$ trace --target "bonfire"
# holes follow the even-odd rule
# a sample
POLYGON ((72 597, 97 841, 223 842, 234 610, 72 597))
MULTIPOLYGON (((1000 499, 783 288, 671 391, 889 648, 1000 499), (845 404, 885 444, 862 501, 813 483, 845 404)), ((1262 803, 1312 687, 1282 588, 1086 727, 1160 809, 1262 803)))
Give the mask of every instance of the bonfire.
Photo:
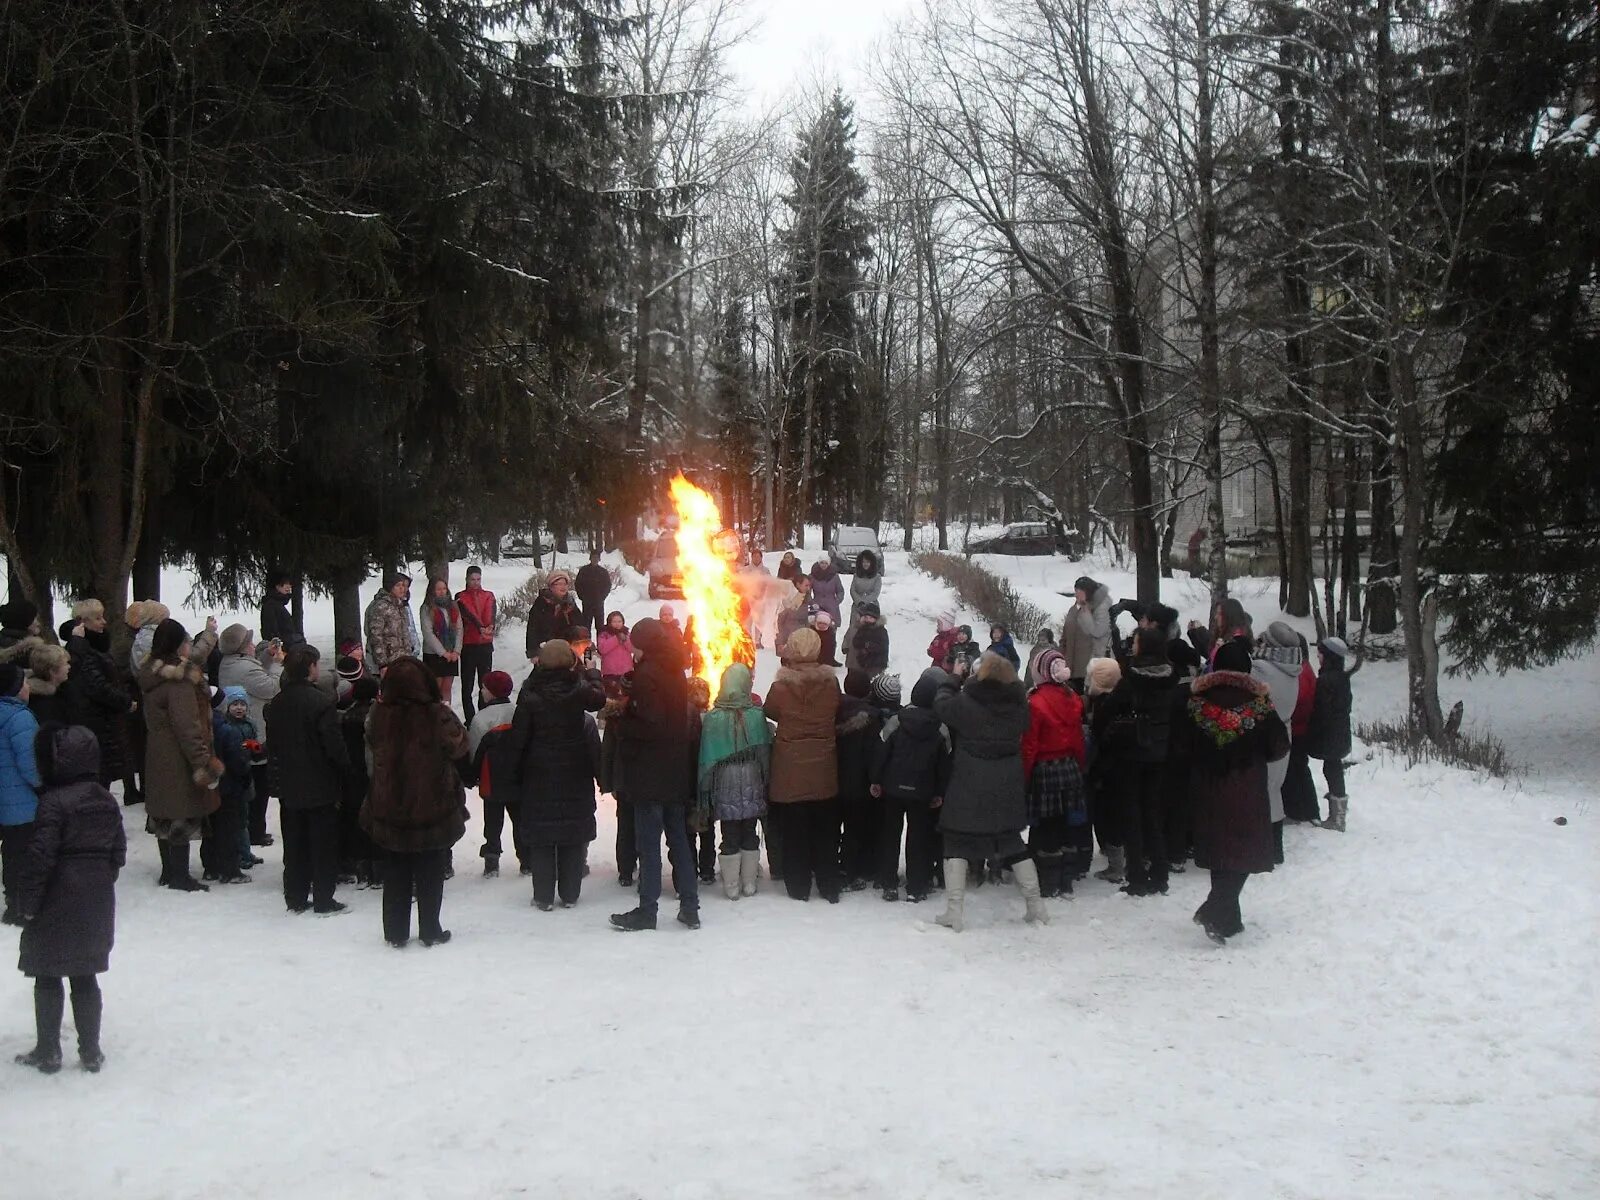
POLYGON ((754 650, 742 618, 742 601, 732 574, 742 545, 736 532, 724 528, 716 500, 679 474, 672 481, 670 491, 679 522, 676 540, 678 569, 686 602, 693 621, 693 640, 698 651, 698 676, 706 681, 715 697, 726 668, 736 661, 754 665, 754 650))

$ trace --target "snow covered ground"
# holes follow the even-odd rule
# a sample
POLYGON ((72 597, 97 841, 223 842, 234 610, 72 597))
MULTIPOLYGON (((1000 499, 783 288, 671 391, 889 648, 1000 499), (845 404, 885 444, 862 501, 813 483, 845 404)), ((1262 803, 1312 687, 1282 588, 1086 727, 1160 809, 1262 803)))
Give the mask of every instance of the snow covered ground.
MULTIPOLYGON (((546 915, 530 908, 526 880, 477 876, 478 822, 454 852, 458 876, 445 890, 450 946, 392 952, 380 940, 378 893, 342 889, 353 913, 331 920, 283 912, 275 847, 252 885, 187 896, 155 888, 157 862, 138 809, 128 811, 132 860, 119 888, 119 939, 105 987, 107 1068, 101 1076, 0 1073, 0 1194, 10 1197, 546 1197, 622 1198, 955 1197, 1570 1197, 1600 1194, 1597 906, 1600 656, 1544 670, 1447 687, 1531 769, 1511 786, 1436 767, 1410 771, 1358 748, 1348 834, 1290 828, 1285 867, 1245 888, 1246 935, 1217 949, 1189 921, 1206 881, 1191 869, 1164 899, 1133 900, 1094 880, 1054 907, 1051 927, 1025 927, 1014 891, 987 887, 969 897, 969 930, 957 937, 931 924, 937 905, 884 904, 873 891, 800 906, 771 891, 735 904, 705 896, 703 931, 622 936, 604 926, 633 896, 616 886, 609 801, 580 906, 546 915)), ((890 553, 883 599, 896 667, 910 686, 948 592, 890 553)), ((1085 569, 1131 595, 1132 576, 1055 559, 991 559, 1034 599, 1059 616, 1072 580, 1085 569)), ((29 982, 0 974, 0 1050, 8 1057, 32 1041, 29 982)), ((1401 710, 1404 667, 1374 663, 1356 678, 1361 713, 1401 710)), ((1187 617, 1204 615, 1201 585, 1176 580, 1167 596, 1187 617)), ((527 576, 526 563, 486 568, 486 585, 502 594, 527 576)), ((525 675, 519 624, 502 636, 500 662, 525 675)), ((1277 613, 1271 584, 1245 596, 1259 627, 1277 613)), ((632 620, 654 613, 641 588, 613 598, 632 620)), ((312 640, 331 642, 331 608, 312 605, 312 640)), ((776 669, 770 652, 760 662, 758 690, 776 669)))

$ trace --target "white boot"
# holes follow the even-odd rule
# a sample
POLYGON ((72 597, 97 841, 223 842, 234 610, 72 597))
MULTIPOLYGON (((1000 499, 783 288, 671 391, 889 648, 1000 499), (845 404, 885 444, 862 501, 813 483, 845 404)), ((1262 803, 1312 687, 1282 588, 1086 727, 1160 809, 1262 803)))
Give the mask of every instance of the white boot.
POLYGON ((944 866, 947 907, 945 912, 936 917, 936 922, 956 932, 961 932, 965 926, 963 912, 965 884, 969 866, 965 859, 945 859, 944 866))
POLYGON ((739 856, 739 885, 741 894, 746 897, 754 896, 757 892, 757 883, 760 873, 760 849, 754 850, 741 850, 739 856))
POLYGON ((1095 872, 1095 878, 1119 884, 1125 880, 1125 856, 1124 849, 1119 846, 1107 846, 1105 850, 1107 861, 1107 866, 1099 872, 1095 872))
POLYGON ((723 891, 726 898, 737 901, 740 897, 741 854, 719 855, 719 873, 723 891))
POLYGON ((1042 898, 1036 864, 1032 858, 1019 861, 1013 865, 1012 871, 1017 887, 1025 899, 1026 907, 1026 923, 1049 924, 1048 912, 1042 898))

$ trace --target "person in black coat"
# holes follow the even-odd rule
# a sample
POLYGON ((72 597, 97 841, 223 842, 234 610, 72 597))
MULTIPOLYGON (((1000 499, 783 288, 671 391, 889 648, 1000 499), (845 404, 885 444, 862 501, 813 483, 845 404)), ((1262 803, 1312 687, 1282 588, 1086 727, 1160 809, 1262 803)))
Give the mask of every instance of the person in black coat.
POLYGON ((540 646, 549 639, 566 639, 571 628, 584 624, 584 617, 571 594, 572 577, 566 572, 558 570, 552 573, 530 608, 525 639, 526 655, 530 663, 536 663, 540 646))
POLYGON ((529 675, 520 693, 503 749, 510 774, 496 784, 509 789, 508 803, 521 805, 521 835, 530 857, 534 906, 545 912, 553 910, 558 890, 562 907, 572 907, 579 898, 588 845, 596 836, 596 784, 599 773, 600 746, 598 730, 591 715, 605 705, 604 688, 578 671, 576 657, 569 642, 551 638, 540 648, 538 668, 529 675))
POLYGON ((95 734, 100 750, 100 780, 104 785, 122 779, 131 798, 133 792, 124 745, 125 722, 134 707, 115 667, 104 609, 99 601, 89 600, 75 604, 73 619, 63 626, 63 641, 72 663, 72 677, 80 705, 79 720, 95 734))
POLYGON ((847 673, 843 696, 835 718, 835 739, 842 832, 839 857, 839 873, 845 891, 861 891, 877 878, 878 841, 883 822, 882 806, 872 798, 872 773, 885 717, 884 709, 872 700, 872 678, 860 670, 847 673))
POLYGON ((1169 660, 1167 640, 1159 629, 1142 627, 1136 632, 1132 659, 1116 688, 1094 707, 1093 735, 1105 770, 1126 857, 1127 882, 1122 890, 1133 896, 1165 895, 1168 890, 1169 864, 1166 834, 1171 819, 1168 762, 1178 676, 1169 660))
POLYGON ((289 607, 294 588, 293 576, 282 572, 275 572, 268 578, 268 585, 260 606, 258 633, 260 643, 265 644, 277 640, 286 649, 306 643, 304 634, 296 624, 289 607))
POLYGON ((597 637, 605 625, 605 603, 612 589, 611 573, 600 563, 601 555, 600 550, 592 550, 587 564, 579 569, 576 576, 574 587, 583 609, 583 624, 592 631, 591 636, 597 637))
POLYGON ((887 670, 889 663, 889 639, 887 629, 881 624, 881 610, 877 603, 865 600, 853 611, 859 622, 847 658, 850 666, 865 673, 870 679, 887 670))
MULTIPOLYGON (((882 728, 872 771, 872 796, 880 798, 884 816, 880 834, 878 880, 884 901, 898 901, 901 828, 905 827, 906 899, 914 903, 924 900, 933 886, 940 853, 937 816, 951 772, 951 746, 946 731, 931 708, 945 674, 936 668, 924 671, 912 689, 910 706, 896 708, 882 728)), ((899 698, 899 677, 887 675, 874 682, 874 689, 885 706, 899 698)))
POLYGON ((44 786, 39 799, 33 837, 23 863, 18 890, 18 908, 22 922, 18 969, 34 979, 36 1046, 15 1061, 48 1074, 61 1069, 60 1031, 65 1004, 64 978, 71 980, 71 999, 82 1067, 96 1073, 105 1060, 100 1045, 102 999, 96 976, 108 969, 115 928, 115 882, 126 858, 126 842, 120 806, 100 782, 99 746, 92 731, 80 725, 41 731, 34 748, 44 786))
POLYGON ((617 767, 634 810, 635 844, 638 860, 638 906, 630 912, 611 916, 613 926, 626 932, 655 929, 661 886, 661 842, 664 833, 675 860, 674 881, 680 904, 677 921, 690 928, 699 928, 698 878, 687 826, 687 808, 693 797, 686 765, 688 752, 688 693, 682 644, 659 621, 646 618, 635 625, 632 641, 639 656, 625 710, 617 719, 619 741, 617 767))
POLYGON ((314 646, 296 646, 285 658, 282 689, 265 707, 268 761, 273 793, 279 797, 284 867, 283 882, 285 902, 290 912, 300 913, 311 907, 322 916, 346 912, 347 906, 335 900, 339 843, 338 809, 351 767, 334 700, 317 686, 320 655, 314 646))
POLYGON ((1352 692, 1347 664, 1349 653, 1347 644, 1341 638, 1329 637, 1319 642, 1320 664, 1312 711, 1306 733, 1307 751, 1310 756, 1322 760, 1325 780, 1328 788, 1329 814, 1322 828, 1344 833, 1348 807, 1344 774, 1344 758, 1352 748, 1351 720, 1352 692))
POLYGON ((248 695, 241 686, 218 690, 214 696, 212 720, 214 753, 225 769, 219 784, 220 805, 207 821, 200 852, 204 880, 231 884, 247 883, 251 879, 243 873, 241 861, 241 835, 246 826, 254 772, 250 753, 246 750, 241 732, 225 711, 231 705, 248 712, 248 695))
POLYGON ((366 723, 379 693, 378 680, 364 676, 351 683, 349 696, 339 709, 339 723, 350 766, 341 802, 339 845, 340 873, 350 875, 358 885, 371 889, 381 889, 383 881, 383 853, 360 824, 360 812, 367 796, 370 780, 366 757, 366 723))

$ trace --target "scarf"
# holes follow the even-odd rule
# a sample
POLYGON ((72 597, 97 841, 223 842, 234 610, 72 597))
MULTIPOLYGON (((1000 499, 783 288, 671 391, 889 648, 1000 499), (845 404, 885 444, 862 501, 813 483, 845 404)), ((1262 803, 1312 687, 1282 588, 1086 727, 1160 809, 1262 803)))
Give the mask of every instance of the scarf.
POLYGON ((755 706, 751 696, 753 678, 750 668, 742 663, 733 663, 725 671, 714 706, 702 719, 698 768, 698 791, 703 796, 708 794, 713 770, 719 764, 735 757, 748 755, 772 742, 771 730, 764 716, 755 706))

